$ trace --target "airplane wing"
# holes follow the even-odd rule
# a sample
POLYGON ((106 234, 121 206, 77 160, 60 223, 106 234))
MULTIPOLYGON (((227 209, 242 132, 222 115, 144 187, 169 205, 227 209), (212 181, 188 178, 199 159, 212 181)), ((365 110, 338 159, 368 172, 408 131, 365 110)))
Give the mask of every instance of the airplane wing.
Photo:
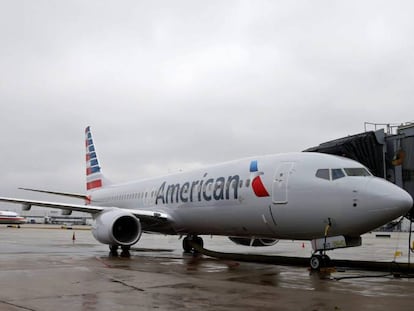
POLYGON ((88 213, 93 215, 107 210, 119 209, 130 213, 134 215, 139 218, 143 225, 143 227, 150 227, 163 224, 166 225, 172 223, 172 219, 170 215, 166 213, 158 211, 149 210, 138 210, 126 209, 115 207, 107 207, 88 205, 73 204, 44 201, 21 199, 16 198, 0 197, 0 201, 4 202, 20 204, 23 206, 23 210, 29 210, 31 206, 36 206, 50 208, 54 208, 69 211, 76 211, 81 212, 88 213))
POLYGON ((88 200, 88 196, 84 194, 75 193, 61 192, 53 191, 38 189, 26 188, 20 187, 17 189, 28 191, 43 193, 55 195, 70 197, 79 199, 88 200))

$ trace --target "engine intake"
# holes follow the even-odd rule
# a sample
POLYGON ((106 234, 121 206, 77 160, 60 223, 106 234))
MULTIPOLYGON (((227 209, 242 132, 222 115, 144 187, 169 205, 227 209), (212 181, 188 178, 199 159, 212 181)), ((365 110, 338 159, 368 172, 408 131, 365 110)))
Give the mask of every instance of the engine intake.
POLYGON ((92 233, 96 240, 104 244, 124 246, 130 246, 136 243, 140 239, 142 232, 141 225, 139 219, 132 214, 121 210, 109 210, 98 215, 92 228, 92 233))

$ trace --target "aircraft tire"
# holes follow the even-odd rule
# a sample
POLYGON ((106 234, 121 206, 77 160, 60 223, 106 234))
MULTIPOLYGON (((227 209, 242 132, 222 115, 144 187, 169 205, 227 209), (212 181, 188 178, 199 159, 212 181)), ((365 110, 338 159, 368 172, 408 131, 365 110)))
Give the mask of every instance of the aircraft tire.
POLYGON ((109 255, 113 257, 117 257, 118 255, 118 245, 110 245, 109 247, 110 251, 109 255))
MULTIPOLYGON (((202 248, 203 248, 204 244, 203 239, 201 237, 195 236, 194 239, 194 243, 198 245, 202 248)), ((192 250, 193 254, 199 254, 199 251, 193 248, 192 250)))
POLYGON ((330 267, 331 265, 331 261, 330 257, 326 255, 322 255, 322 261, 323 267, 330 267))
POLYGON ((195 236, 195 240, 194 240, 196 244, 200 246, 202 249, 204 245, 203 239, 202 238, 197 236, 196 238, 195 236))
POLYGON ((190 240, 202 247, 203 247, 204 243, 202 238, 197 236, 188 236, 183 239, 182 247, 183 246, 184 253, 197 253, 197 251, 191 246, 189 242, 190 240))
POLYGON ((310 259, 310 266, 312 270, 320 270, 320 269, 323 265, 323 259, 321 255, 312 255, 312 257, 310 259))
POLYGON ((320 268, 322 268, 330 266, 330 257, 326 255, 312 255, 312 256, 310 260, 310 266, 312 270, 320 270, 320 268))
POLYGON ((128 246, 122 246, 121 248, 122 250, 120 256, 120 257, 127 258, 131 257, 130 252, 130 247, 128 246))
POLYGON ((189 242, 189 237, 185 237, 183 240, 182 245, 184 252, 185 253, 190 253, 192 252, 192 248, 189 242))

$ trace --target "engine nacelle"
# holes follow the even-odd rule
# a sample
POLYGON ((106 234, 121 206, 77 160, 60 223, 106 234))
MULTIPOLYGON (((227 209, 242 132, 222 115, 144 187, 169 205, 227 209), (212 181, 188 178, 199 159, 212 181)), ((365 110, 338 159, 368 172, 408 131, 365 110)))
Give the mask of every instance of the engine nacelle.
POLYGON ((139 219, 130 213, 120 210, 109 210, 102 213, 96 217, 95 222, 92 228, 92 233, 96 240, 104 244, 123 246, 130 246, 136 243, 140 239, 142 232, 141 225, 139 219))
POLYGON ((263 238, 253 238, 235 237, 229 237, 230 240, 236 244, 247 246, 261 247, 266 246, 272 246, 276 244, 279 240, 275 239, 263 238))
POLYGON ((30 211, 31 209, 31 204, 25 203, 23 204, 22 205, 22 211, 30 211))
POLYGON ((72 215, 72 210, 62 210, 61 213, 61 215, 68 216, 72 215))

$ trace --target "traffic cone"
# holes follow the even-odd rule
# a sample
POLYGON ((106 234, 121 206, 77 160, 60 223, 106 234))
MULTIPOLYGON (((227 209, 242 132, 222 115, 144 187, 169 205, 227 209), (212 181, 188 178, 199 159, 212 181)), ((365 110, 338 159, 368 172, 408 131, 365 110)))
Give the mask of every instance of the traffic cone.
POLYGON ((73 232, 72 240, 73 242, 74 243, 76 239, 75 234, 75 232, 73 232))

